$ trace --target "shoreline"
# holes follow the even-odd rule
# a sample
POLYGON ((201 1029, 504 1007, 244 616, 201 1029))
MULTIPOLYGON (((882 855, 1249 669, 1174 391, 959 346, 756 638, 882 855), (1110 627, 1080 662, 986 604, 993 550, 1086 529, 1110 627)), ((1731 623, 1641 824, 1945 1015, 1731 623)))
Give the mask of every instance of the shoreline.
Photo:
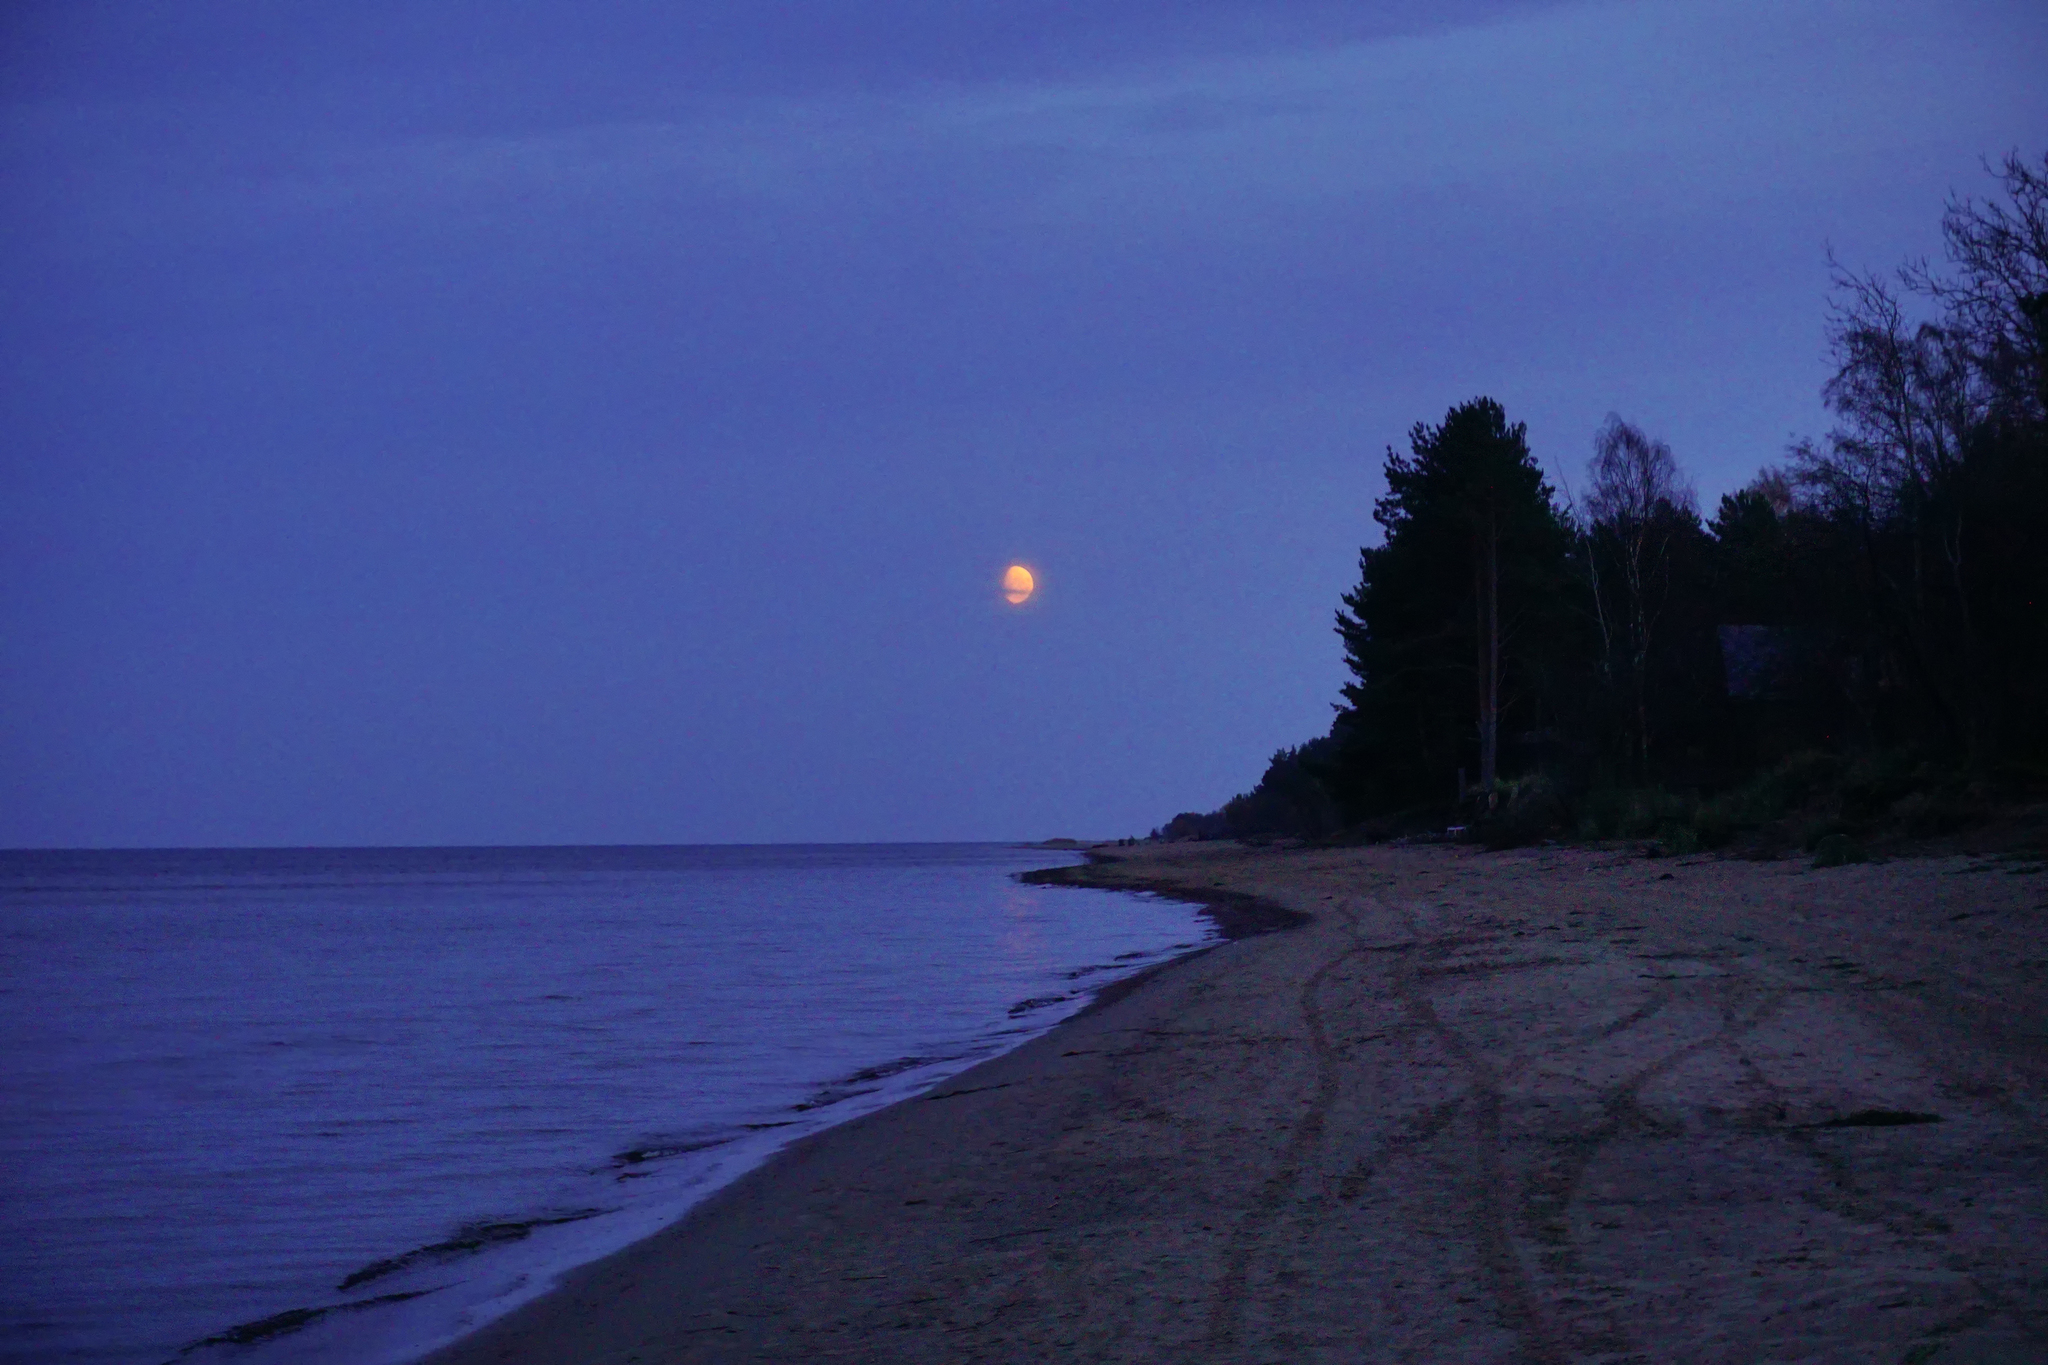
POLYGON ((699 1218, 716 1218, 725 1202, 746 1199, 750 1183, 777 1181, 781 1166, 801 1163, 808 1148, 843 1140, 849 1131, 928 1101, 945 1101, 1018 1085, 1013 1079, 986 1085, 973 1084, 985 1070, 1002 1069, 1024 1052, 1058 1039, 1078 1022, 1089 1019, 1162 978, 1239 941, 1282 933, 1311 924, 1314 916, 1253 895, 1221 888, 1194 888, 1168 877, 1123 877, 1110 870, 1121 860, 1103 854, 1104 845, 1046 845, 1046 851, 1083 854, 1085 861, 1013 873, 1016 881, 1027 885, 1152 895, 1197 907, 1197 914, 1212 923, 1219 938, 1085 990, 1088 1002, 1040 1034, 876 1110, 854 1116, 784 1145, 695 1203, 675 1221, 601 1257, 571 1267, 545 1291, 483 1321, 456 1338, 413 1358, 411 1365, 451 1365, 472 1360, 505 1359, 505 1347, 494 1340, 499 1333, 518 1341, 532 1330, 526 1319, 573 1321, 582 1308, 569 1300, 584 1279, 602 1278, 610 1266, 655 1253, 654 1243, 685 1237, 699 1218))
MULTIPOLYGON (((1079 861, 1080 850, 1014 851, 988 879, 976 923, 1003 934, 1025 933, 1021 956, 975 1011, 935 1016, 919 1001, 952 999, 945 978, 980 969, 925 954, 932 991, 888 994, 906 1010, 898 1048, 866 1058, 858 1048, 838 1069, 788 1095, 786 1106, 760 1105, 717 1129, 698 1125, 670 1142, 624 1143, 575 1170, 597 1179, 490 1219, 465 1222, 451 1234, 399 1241, 396 1254, 350 1261, 330 1272, 345 1297, 307 1296, 283 1311, 245 1315, 172 1348, 178 1359, 255 1358, 407 1365, 544 1295, 563 1277, 671 1227, 724 1186, 773 1160, 780 1150, 932 1089, 1046 1032, 1130 978, 1215 943, 1217 924, 1183 904, 1145 906, 1140 897, 1064 896, 1016 887, 1017 872, 1044 860, 1079 861), (1071 935, 1050 928, 1054 921, 1075 926, 1071 935)), ((816 1016, 827 1033, 845 1026, 837 1010, 816 1016)))
POLYGON ((1300 932, 1248 934, 1120 981, 1050 1031, 914 1097, 793 1144, 656 1235, 566 1276, 557 1289, 428 1357, 436 1365, 532 1361, 1234 1359, 1613 1359, 2002 1358, 2048 1330, 2038 1287, 2048 1279, 2048 995, 2030 954, 2048 949, 2031 869, 1962 858, 1827 870, 1559 849, 1492 854, 1456 849, 1250 850, 1213 846, 1102 851, 1059 881, 1279 910, 1300 932))
POLYGON ((1220 887, 1194 888, 1171 878, 1152 876, 1120 876, 1114 871, 1124 860, 1102 850, 1088 849, 1086 862, 1017 873, 1017 881, 1029 885, 1057 886, 1149 894, 1201 907, 1199 912, 1215 924, 1223 940, 1232 941, 1302 927, 1313 921, 1313 916, 1256 895, 1220 887))

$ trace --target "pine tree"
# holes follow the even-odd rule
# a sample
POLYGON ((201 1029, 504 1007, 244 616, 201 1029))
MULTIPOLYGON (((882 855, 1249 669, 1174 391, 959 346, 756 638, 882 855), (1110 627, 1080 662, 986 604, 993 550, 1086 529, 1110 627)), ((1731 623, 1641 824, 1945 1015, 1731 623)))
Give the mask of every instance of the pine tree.
POLYGON ((1524 424, 1510 424, 1500 404, 1483 396, 1450 409, 1440 427, 1414 426, 1407 456, 1388 450, 1385 493, 1373 514, 1385 533, 1383 544, 1360 551, 1360 583, 1345 596, 1336 621, 1351 674, 1333 733, 1340 743, 1329 778, 1354 816, 1392 810, 1449 797, 1461 768, 1477 772, 1480 790, 1489 794, 1500 771, 1507 720, 1533 729, 1561 636, 1574 630, 1566 604, 1570 535, 1552 490, 1529 453, 1524 424))

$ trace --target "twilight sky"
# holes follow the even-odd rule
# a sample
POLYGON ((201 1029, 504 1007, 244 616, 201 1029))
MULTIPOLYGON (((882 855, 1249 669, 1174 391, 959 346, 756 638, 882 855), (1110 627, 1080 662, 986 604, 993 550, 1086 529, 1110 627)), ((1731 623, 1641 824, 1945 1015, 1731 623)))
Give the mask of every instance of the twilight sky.
POLYGON ((1324 731, 1342 674, 1331 614, 1355 575, 1385 445, 1475 393, 1501 399, 1549 467, 1579 481, 1595 427, 1613 410, 1670 441, 1710 505, 1801 433, 1820 433, 1826 247, 1871 267, 1936 250, 1943 197, 1988 189, 1979 159, 2048 145, 2048 13, 2037 1, 1555 3, 1118 0, 1075 6, 947 0, 668 0, 609 4, 10 0, 0 30, 0 845, 571 843, 1007 838, 1135 833, 1250 786, 1271 750, 1324 731), (1011 610, 998 582, 1012 558, 1039 572, 1039 596, 1011 610))

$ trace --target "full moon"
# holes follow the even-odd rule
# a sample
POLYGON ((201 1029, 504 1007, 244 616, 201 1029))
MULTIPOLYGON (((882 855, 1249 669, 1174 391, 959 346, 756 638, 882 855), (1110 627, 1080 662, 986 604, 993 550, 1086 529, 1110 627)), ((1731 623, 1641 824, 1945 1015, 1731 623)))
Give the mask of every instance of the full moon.
POLYGON ((1013 564, 1005 572, 1002 582, 1004 596, 1011 605, 1020 605, 1031 597, 1035 589, 1034 575, 1025 566, 1013 564))

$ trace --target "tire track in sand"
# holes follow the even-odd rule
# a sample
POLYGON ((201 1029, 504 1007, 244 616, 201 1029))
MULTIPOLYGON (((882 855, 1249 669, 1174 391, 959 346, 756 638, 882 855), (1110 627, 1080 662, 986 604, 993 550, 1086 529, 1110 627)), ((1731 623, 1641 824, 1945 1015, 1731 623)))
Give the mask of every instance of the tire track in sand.
POLYGON ((1540 1365, 1566 1365, 1570 1358, 1553 1327, 1537 1305, 1536 1296, 1513 1245, 1503 1195, 1507 1179, 1501 1157, 1502 1072, 1472 1049, 1463 1037, 1443 1021, 1424 991, 1422 957, 1444 955, 1456 947, 1471 947, 1471 939, 1424 939, 1420 917, 1410 908, 1403 913, 1410 933, 1422 952, 1402 954, 1393 965, 1391 975, 1395 993, 1420 1029, 1436 1037, 1467 1075, 1473 1120, 1473 1188, 1471 1233, 1477 1257, 1507 1326, 1520 1338, 1526 1351, 1540 1365))
POLYGON ((1353 941, 1309 975, 1300 990, 1299 1005, 1312 1046, 1316 1068, 1316 1082, 1309 1105, 1295 1125, 1274 1171, 1265 1180, 1252 1206, 1233 1232, 1224 1255, 1224 1268, 1215 1285, 1206 1343, 1212 1349, 1230 1349, 1237 1343, 1250 1267, 1268 1231, 1300 1179, 1304 1160, 1322 1140, 1330 1110, 1340 1091, 1340 1056, 1328 1037, 1319 992, 1334 971, 1360 953, 1355 912, 1341 906, 1332 906, 1343 919, 1345 932, 1353 941))
MULTIPOLYGON (((1405 955, 1394 964, 1394 987, 1414 1021, 1437 1038, 1466 1072, 1474 1105, 1472 1233, 1477 1256, 1505 1320, 1537 1365, 1563 1365, 1585 1354, 1607 1354, 1629 1349, 1618 1325, 1603 1333, 1567 1332, 1552 1322, 1513 1242, 1513 1224, 1517 1213, 1540 1239, 1565 1232, 1565 1215, 1593 1158, 1611 1139, 1643 1120, 1637 1096, 1647 1085, 1703 1052, 1732 1045, 1774 1013, 1783 1000, 1783 992, 1760 991, 1761 1002, 1745 1013, 1723 999, 1720 1027, 1707 1036, 1670 1048, 1603 1090, 1599 1097, 1600 1121, 1566 1141, 1567 1159, 1531 1177, 1526 1199, 1515 1200, 1502 1154, 1503 1083, 1522 1068, 1522 1061, 1500 1069, 1479 1054, 1458 1031, 1444 1021, 1425 992, 1430 974, 1418 959, 1440 957, 1478 942, 1471 934, 1425 939, 1421 917, 1409 906, 1403 915, 1421 953, 1405 955)), ((1593 1034, 1603 1040, 1632 1030, 1662 1012, 1672 993, 1663 988, 1641 1007, 1593 1034)), ((1720 982, 1720 992, 1757 986, 1738 973, 1731 973, 1720 982)))

